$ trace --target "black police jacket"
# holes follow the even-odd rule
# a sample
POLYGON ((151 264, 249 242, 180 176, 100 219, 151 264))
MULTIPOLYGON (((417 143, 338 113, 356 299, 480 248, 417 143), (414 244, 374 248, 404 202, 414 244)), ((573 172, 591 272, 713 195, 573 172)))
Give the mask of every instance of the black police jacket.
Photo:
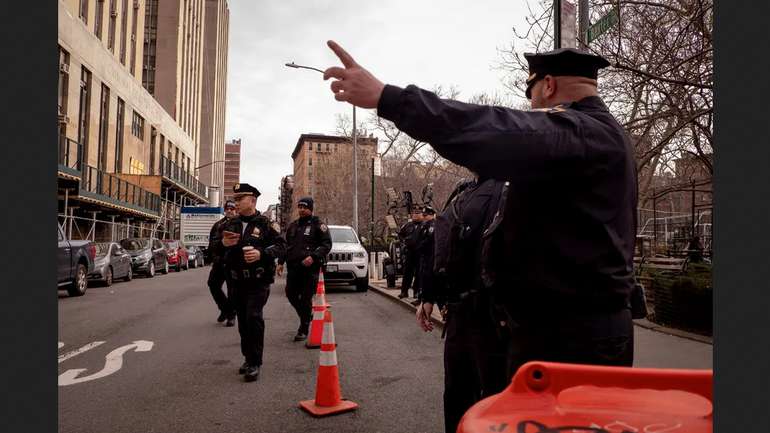
POLYGON ((221 242, 222 240, 222 234, 225 225, 230 218, 224 217, 214 224, 210 230, 209 243, 206 253, 210 261, 216 264, 220 264, 224 251, 224 247, 221 242))
POLYGON ((410 220, 402 226, 398 233, 399 240, 400 240, 406 249, 408 253, 415 253, 417 249, 418 240, 419 232, 419 227, 420 223, 410 220))
POLYGON ((484 258, 489 277, 503 281, 509 296, 524 315, 563 310, 598 311, 623 308, 633 287, 633 253, 636 229, 637 179, 633 148, 629 138, 599 97, 592 97, 546 109, 526 111, 443 100, 433 93, 411 85, 404 89, 386 84, 378 105, 378 115, 394 122, 399 129, 416 139, 428 142, 440 155, 481 175, 510 182, 505 199, 501 201, 502 210, 485 234, 486 240, 502 236, 503 268, 490 269, 489 254, 484 258))
POLYGON ((224 247, 224 253, 223 262, 227 271, 241 272, 245 270, 249 272, 250 277, 270 284, 274 281, 275 267, 275 259, 283 257, 285 253, 285 242, 283 238, 270 224, 268 218, 258 212, 250 216, 240 216, 225 222, 223 230, 242 234, 237 245, 230 247, 224 247), (247 263, 244 258, 243 250, 244 246, 252 246, 260 252, 260 259, 252 263, 247 263))
MULTIPOLYGON (((312 216, 298 219, 292 222, 288 227, 286 232, 287 252, 285 260, 290 266, 297 265, 303 261, 306 257, 311 256, 314 262, 312 268, 316 268, 326 262, 326 259, 332 247, 332 242, 328 228, 317 216, 313 215, 312 216)), ((280 259, 279 263, 283 264, 285 259, 280 259)))

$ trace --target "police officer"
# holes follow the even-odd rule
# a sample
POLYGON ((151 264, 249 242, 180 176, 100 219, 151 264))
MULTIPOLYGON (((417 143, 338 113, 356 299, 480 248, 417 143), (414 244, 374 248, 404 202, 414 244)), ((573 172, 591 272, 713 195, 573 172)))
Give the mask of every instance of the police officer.
MULTIPOLYGON (((420 224, 418 231, 417 250, 419 261, 419 278, 420 296, 427 290, 432 290, 432 287, 434 279, 433 275, 434 253, 434 226, 435 210, 430 206, 425 206, 422 210, 422 216, 423 220, 420 224)), ((411 303, 416 306, 420 304, 421 300, 417 299, 411 303)))
POLYGON ((331 87, 336 99, 364 108, 377 108, 377 113, 413 138, 429 143, 440 155, 483 176, 511 182, 482 241, 498 248, 483 248, 481 275, 485 287, 495 287, 495 305, 503 306, 516 350, 510 357, 513 369, 530 360, 629 366, 633 363, 633 327, 628 297, 633 287, 633 252, 636 227, 637 185, 634 149, 626 133, 597 94, 597 72, 610 64, 600 56, 567 48, 539 54, 525 54, 529 67, 526 93, 534 110, 528 111, 443 100, 435 94, 412 85, 404 89, 382 83, 331 40, 329 45, 345 66, 326 69, 324 78, 336 78, 331 87))
POLYGON ((403 273, 401 291, 398 298, 407 298, 409 289, 411 286, 416 300, 419 296, 419 256, 417 250, 417 243, 419 235, 419 228, 422 221, 422 213, 418 207, 414 206, 411 210, 411 220, 404 224, 398 232, 398 236, 402 246, 402 253, 403 273))
POLYGON ((278 232, 269 224, 268 218, 260 214, 256 209, 257 197, 261 194, 254 186, 244 183, 234 185, 233 189, 239 215, 227 223, 223 231, 222 243, 225 248, 224 259, 226 274, 229 286, 232 290, 238 321, 238 328, 241 339, 241 351, 246 360, 239 370, 247 382, 257 380, 262 362, 264 339, 264 329, 263 308, 269 296, 270 284, 274 281, 275 259, 285 255, 285 242, 278 232))
POLYGON ((297 205, 299 217, 289 225, 286 232, 287 252, 285 259, 279 259, 278 275, 282 275, 284 260, 287 264, 288 270, 286 289, 286 295, 290 303, 297 313, 300 323, 293 341, 301 341, 306 340, 312 316, 312 298, 315 292, 320 269, 332 247, 332 242, 328 228, 317 216, 313 215, 314 202, 311 197, 304 197, 299 200, 297 205))
POLYGON ((444 368, 445 374, 444 407, 445 432, 454 432, 465 411, 478 401, 503 390, 509 381, 507 358, 510 335, 495 319, 490 310, 491 289, 485 288, 481 276, 481 262, 484 231, 490 226, 505 188, 505 182, 491 179, 480 179, 460 184, 452 194, 444 211, 435 222, 430 221, 435 239, 435 267, 435 274, 423 272, 424 278, 430 278, 430 282, 423 285, 422 302, 417 311, 418 324, 426 331, 434 329, 430 320, 434 305, 445 306, 441 311, 446 321, 445 327, 444 368))
POLYGON ((223 262, 222 263, 224 248, 221 242, 222 238, 222 232, 227 222, 237 216, 236 204, 233 200, 227 200, 224 206, 225 216, 214 224, 210 232, 209 244, 207 252, 212 265, 207 283, 211 294, 220 312, 216 322, 220 323, 226 321, 225 326, 229 327, 234 326, 235 316, 236 318, 235 308, 230 297, 232 295, 228 285, 228 295, 223 292, 222 287, 226 280, 223 262))

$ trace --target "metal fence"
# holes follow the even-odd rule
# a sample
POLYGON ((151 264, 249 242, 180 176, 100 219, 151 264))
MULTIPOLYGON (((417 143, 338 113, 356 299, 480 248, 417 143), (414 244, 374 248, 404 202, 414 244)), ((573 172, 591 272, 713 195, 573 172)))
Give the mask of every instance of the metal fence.
POLYGON ((58 214, 58 222, 62 227, 68 239, 77 240, 90 240, 94 242, 117 242, 123 239, 131 237, 139 237, 164 239, 168 239, 172 238, 171 234, 163 228, 151 223, 123 221, 109 221, 93 218, 88 218, 80 216, 74 216, 58 214))
POLYGON ((207 187, 191 174, 178 165, 173 161, 161 155, 160 160, 160 169, 161 175, 179 184, 184 186, 198 195, 205 198, 208 198, 208 192, 207 187))
POLYGON ((81 171, 81 165, 83 149, 83 145, 75 141, 64 136, 60 136, 58 146, 58 164, 71 170, 77 171, 81 171))
POLYGON ((86 165, 83 171, 83 176, 81 186, 82 190, 110 198, 122 204, 128 204, 142 208, 156 214, 160 212, 161 197, 143 189, 114 175, 86 165))

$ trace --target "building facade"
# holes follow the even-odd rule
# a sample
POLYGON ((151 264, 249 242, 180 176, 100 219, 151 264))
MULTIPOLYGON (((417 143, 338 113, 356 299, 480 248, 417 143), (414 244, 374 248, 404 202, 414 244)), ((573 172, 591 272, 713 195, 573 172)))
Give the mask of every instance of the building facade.
POLYGON ((229 10, 226 0, 206 0, 205 9, 204 51, 203 62, 203 82, 199 162, 201 167, 199 174, 201 181, 208 185, 224 186, 225 132, 225 117, 227 82, 228 43, 229 33, 229 10))
POLYGON ((225 156, 224 179, 224 187, 223 194, 224 200, 233 200, 233 186, 240 182, 241 139, 235 139, 230 142, 225 142, 225 156))
MULTIPOLYGON (((353 188, 352 141, 349 137, 318 134, 301 134, 292 153, 294 164, 292 203, 296 203, 301 196, 310 196, 314 198, 314 213, 318 215, 328 224, 352 225, 353 217, 352 200, 353 188)), ((377 138, 369 136, 357 138, 358 148, 357 152, 359 204, 359 229, 363 229, 368 220, 372 159, 377 155, 377 138)), ((298 216, 296 206, 292 206, 292 220, 298 216)))
POLYGON ((96 240, 115 237, 113 222, 123 222, 152 228, 171 235, 178 209, 183 204, 204 203, 207 199, 207 190, 187 168, 197 163, 195 142, 141 85, 141 60, 143 56, 143 31, 146 0, 58 0, 58 50, 59 62, 58 97, 58 160, 59 212, 67 221, 67 233, 73 237, 73 230, 96 240), (96 227, 95 220, 110 221, 110 225, 96 227))
MULTIPOLYGON (((203 62, 206 0, 143 0, 147 3, 145 12, 147 24, 144 29, 146 41, 144 45, 142 84, 191 138, 195 144, 194 154, 197 161, 200 139, 203 77, 203 62)), ((190 167, 184 166, 189 171, 190 167)))

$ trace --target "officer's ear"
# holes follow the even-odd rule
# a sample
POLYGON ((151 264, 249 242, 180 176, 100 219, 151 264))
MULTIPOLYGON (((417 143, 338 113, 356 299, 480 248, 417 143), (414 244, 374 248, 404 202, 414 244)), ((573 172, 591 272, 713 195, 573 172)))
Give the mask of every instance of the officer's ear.
POLYGON ((553 97, 556 94, 558 86, 557 81, 552 75, 546 75, 543 79, 543 85, 541 86, 542 92, 542 99, 546 101, 553 97))

